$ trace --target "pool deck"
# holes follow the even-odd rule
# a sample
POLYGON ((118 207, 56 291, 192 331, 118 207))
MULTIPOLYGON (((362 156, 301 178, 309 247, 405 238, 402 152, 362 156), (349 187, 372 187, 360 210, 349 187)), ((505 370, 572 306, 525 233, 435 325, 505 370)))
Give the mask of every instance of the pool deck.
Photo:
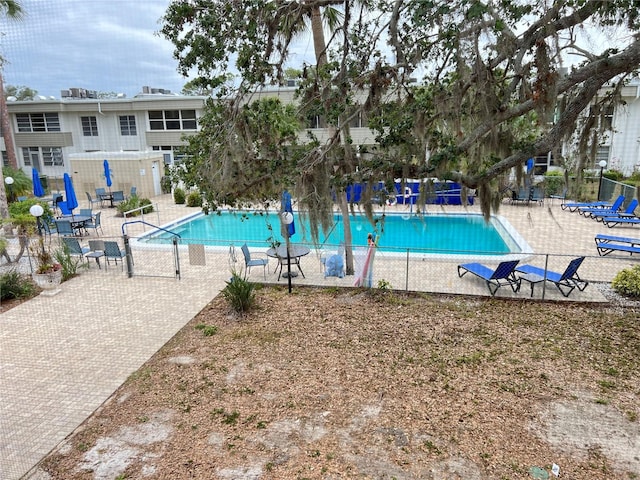
MULTIPOLYGON (((192 265, 185 260, 181 279, 137 276, 129 278, 119 266, 98 270, 95 266, 62 285, 61 292, 52 297, 39 296, 0 315, 0 478, 7 480, 25 478, 43 480, 49 477, 37 468, 38 462, 57 446, 110 397, 119 386, 204 307, 224 286, 230 275, 226 250, 207 254, 206 265, 192 265)), ((602 224, 562 210, 557 204, 503 205, 500 212, 528 242, 535 252, 564 256, 550 258, 549 265, 565 265, 572 256, 588 255, 580 274, 591 281, 609 281, 618 270, 637 263, 636 257, 598 258, 593 237, 598 233, 640 237, 640 233, 631 228, 608 229, 602 224)), ((376 257, 374 281, 382 279, 394 288, 458 294, 489 296, 485 283, 469 275, 458 279, 455 261, 412 261, 407 271, 405 259, 385 256, 382 252, 376 257)), ((324 278, 317 252, 301 259, 306 278, 296 277, 292 285, 353 286, 354 276, 324 278)), ((152 199, 159 211, 148 215, 147 222, 161 225, 198 210, 173 203, 169 194, 152 199)), ((105 236, 121 236, 123 219, 115 216, 115 210, 104 208, 102 221, 105 236)), ((596 288, 589 287, 583 292, 574 291, 568 301, 606 302, 596 288)), ((529 287, 516 294, 505 286, 499 290, 497 297, 529 299, 529 287)), ((430 206, 429 211, 479 211, 478 207, 450 207, 430 206)), ((547 286, 544 292, 547 299, 566 301, 553 286, 547 286)), ((287 285, 287 279, 277 280, 273 260, 266 282, 287 285)), ((262 269, 252 269, 251 280, 263 281, 262 269)), ((142 225, 130 227, 129 235, 141 234, 142 225)), ((542 287, 537 284, 534 299, 541 299, 542 287)), ((394 206, 394 210, 401 212, 405 206, 394 206)))

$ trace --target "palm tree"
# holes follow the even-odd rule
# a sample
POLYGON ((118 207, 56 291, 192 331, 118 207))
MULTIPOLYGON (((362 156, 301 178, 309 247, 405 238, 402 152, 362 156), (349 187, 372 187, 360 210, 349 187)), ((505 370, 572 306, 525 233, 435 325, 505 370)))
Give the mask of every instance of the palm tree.
MULTIPOLYGON (((18 168, 11 128, 4 91, 4 86, 2 72, 2 67, 5 59, 0 56, 0 124, 8 158, 9 165, 14 168, 18 168)), ((18 19, 22 18, 23 12, 21 5, 15 0, 0 0, 0 13, 10 19, 18 19)), ((4 175, 0 175, 2 179, 0 183, 0 218, 9 218, 8 204, 4 179, 4 175)), ((2 171, 2 161, 0 158, 0 174, 2 171)))

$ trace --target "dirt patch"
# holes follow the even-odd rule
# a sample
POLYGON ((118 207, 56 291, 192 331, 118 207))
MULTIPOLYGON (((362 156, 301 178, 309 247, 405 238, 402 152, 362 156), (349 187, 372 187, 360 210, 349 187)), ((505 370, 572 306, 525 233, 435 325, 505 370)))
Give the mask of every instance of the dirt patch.
POLYGON ((531 471, 549 473, 554 462, 567 478, 613 479, 637 478, 640 474, 638 457, 640 401, 637 378, 640 371, 638 310, 611 311, 595 306, 487 299, 468 301, 459 297, 410 295, 376 292, 368 295, 356 290, 330 291, 299 287, 292 296, 276 288, 258 291, 258 308, 242 319, 232 314, 222 298, 217 298, 137 372, 83 426, 40 466, 52 478, 291 479, 314 478, 439 479, 532 478, 531 471))

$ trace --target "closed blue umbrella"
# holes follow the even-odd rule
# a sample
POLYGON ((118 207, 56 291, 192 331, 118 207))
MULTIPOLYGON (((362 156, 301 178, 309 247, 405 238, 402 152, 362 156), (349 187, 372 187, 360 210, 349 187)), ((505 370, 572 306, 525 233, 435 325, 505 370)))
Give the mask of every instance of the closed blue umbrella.
POLYGON ((33 192, 36 197, 42 197, 46 194, 45 193, 44 189, 41 183, 39 174, 36 168, 32 168, 32 174, 33 192))
POLYGON ((109 166, 109 162, 106 158, 103 162, 104 172, 105 179, 107 187, 111 187, 112 185, 111 175, 109 166))
POLYGON ((65 197, 68 210, 73 213, 73 209, 78 208, 78 203, 72 181, 68 174, 65 172, 63 179, 64 186, 65 190, 65 197))
MULTIPOLYGON (((293 216, 292 205, 292 201, 290 193, 285 189, 282 195, 282 207, 284 212, 290 212, 293 216)), ((295 234, 295 225, 293 221, 287 225, 288 235, 290 237, 295 234)))

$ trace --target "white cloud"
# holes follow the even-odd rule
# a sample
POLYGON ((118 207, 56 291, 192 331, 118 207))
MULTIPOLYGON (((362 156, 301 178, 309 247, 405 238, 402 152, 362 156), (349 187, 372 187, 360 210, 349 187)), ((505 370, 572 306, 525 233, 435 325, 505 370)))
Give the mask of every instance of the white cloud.
POLYGON ((21 4, 25 13, 24 19, 16 21, 0 18, 0 53, 5 58, 4 75, 6 84, 27 86, 36 90, 40 95, 60 97, 60 90, 76 87, 92 90, 121 92, 130 97, 141 91, 143 84, 178 92, 187 81, 177 73, 177 62, 172 58, 173 46, 155 33, 161 28, 159 21, 171 0, 47 0, 22 0, 21 4))

